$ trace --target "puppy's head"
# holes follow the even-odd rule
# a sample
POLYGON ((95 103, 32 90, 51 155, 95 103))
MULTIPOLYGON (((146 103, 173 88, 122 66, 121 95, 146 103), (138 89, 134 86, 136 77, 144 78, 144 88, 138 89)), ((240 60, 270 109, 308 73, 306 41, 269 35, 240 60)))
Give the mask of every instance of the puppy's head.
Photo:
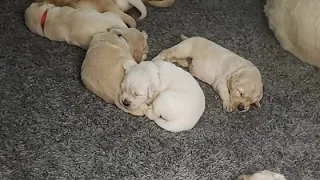
POLYGON ((145 31, 141 31, 141 32, 135 28, 129 28, 119 29, 114 28, 109 30, 109 31, 115 33, 119 36, 122 36, 128 44, 133 57, 134 57, 135 61, 138 62, 138 63, 147 59, 148 50, 149 50, 147 41, 148 37, 147 33, 145 31))
POLYGON ((144 103, 150 103, 158 93, 159 85, 160 85, 159 72, 158 68, 153 62, 147 61, 142 62, 139 64, 137 64, 132 61, 129 61, 123 65, 125 72, 125 76, 121 84, 121 90, 119 99, 121 104, 128 109, 132 110, 140 107, 144 103))
POLYGON ((26 26, 33 32, 42 35, 43 33, 41 25, 41 20, 43 15, 46 10, 55 7, 53 4, 50 4, 43 2, 39 3, 32 3, 26 10, 24 15, 25 17, 25 22, 26 26))
POLYGON ((252 66, 248 66, 248 67, 241 68, 232 73, 230 77, 228 79, 228 87, 230 95, 230 100, 234 107, 241 111, 245 111, 249 110, 250 106, 251 105, 255 105, 260 108, 260 100, 262 99, 263 93, 263 87, 261 79, 261 75, 259 71, 256 67, 252 66))

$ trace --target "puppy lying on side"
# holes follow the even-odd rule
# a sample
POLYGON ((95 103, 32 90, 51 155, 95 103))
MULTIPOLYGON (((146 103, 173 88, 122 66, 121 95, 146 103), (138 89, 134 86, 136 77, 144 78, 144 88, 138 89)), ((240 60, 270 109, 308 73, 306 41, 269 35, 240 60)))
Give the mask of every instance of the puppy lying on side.
POLYGON ((204 112, 205 106, 205 96, 197 81, 193 78, 191 74, 178 67, 171 63, 155 59, 154 60, 141 62, 140 64, 133 63, 128 61, 124 66, 125 70, 125 76, 121 84, 121 89, 120 100, 125 107, 130 110, 141 109, 150 120, 154 120, 156 124, 167 131, 176 132, 184 131, 192 129, 196 124, 204 112))
POLYGON ((240 180, 286 180, 286 179, 283 175, 269 171, 270 170, 262 170, 264 171, 260 171, 252 175, 243 175, 238 178, 240 180))
POLYGON ((29 30, 39 35, 47 38, 54 41, 65 41, 70 44, 78 46, 82 48, 87 49, 91 40, 93 35, 99 32, 106 31, 107 28, 127 28, 126 24, 122 21, 118 15, 111 12, 101 13, 93 10, 77 9, 65 6, 66 7, 57 7, 53 4, 39 3, 33 3, 25 10, 25 23, 29 30))
POLYGON ((148 35, 143 31, 141 32, 134 28, 127 28, 125 29, 114 29, 99 33, 94 36, 91 42, 82 65, 81 72, 81 77, 84 84, 89 90, 109 103, 115 104, 119 108, 134 115, 143 116, 143 112, 138 110, 129 110, 123 107, 119 101, 120 89, 120 85, 124 75, 123 63, 130 62, 133 64, 144 60, 147 58, 148 48, 147 41, 148 35))
POLYGON ((188 38, 182 35, 181 37, 183 41, 176 45, 168 49, 162 51, 158 56, 161 59, 171 62, 176 62, 179 66, 188 67, 191 74, 197 78, 211 85, 220 96, 223 102, 224 109, 230 112, 236 108, 241 111, 245 111, 249 110, 251 104, 255 104, 260 108, 260 101, 263 95, 263 87, 259 70, 249 61, 216 44, 213 42, 201 37, 194 37, 188 38))
POLYGON ((57 6, 69 6, 78 9, 78 8, 85 9, 92 9, 102 13, 109 11, 118 14, 123 21, 130 27, 135 28, 136 26, 136 21, 129 15, 123 12, 127 8, 131 9, 130 8, 133 6, 137 8, 140 11, 141 15, 138 20, 140 20, 145 18, 147 14, 147 11, 145 6, 141 0, 36 0, 39 2, 45 2, 49 3, 54 4, 57 6))

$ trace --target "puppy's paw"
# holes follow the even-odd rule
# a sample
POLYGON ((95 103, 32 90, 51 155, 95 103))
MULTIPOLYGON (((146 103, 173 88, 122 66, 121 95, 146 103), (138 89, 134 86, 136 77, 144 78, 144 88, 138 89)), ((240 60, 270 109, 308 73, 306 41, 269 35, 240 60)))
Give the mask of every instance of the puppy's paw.
POLYGON ((231 103, 226 101, 224 101, 223 104, 224 111, 225 109, 227 112, 231 112, 235 110, 235 109, 231 103))
POLYGON ((160 59, 163 59, 165 61, 170 62, 174 61, 174 59, 170 50, 169 49, 165 49, 167 50, 164 50, 158 55, 160 59))
POLYGON ((146 103, 145 103, 141 105, 140 109, 141 109, 143 113, 146 113, 148 111, 149 107, 146 103))

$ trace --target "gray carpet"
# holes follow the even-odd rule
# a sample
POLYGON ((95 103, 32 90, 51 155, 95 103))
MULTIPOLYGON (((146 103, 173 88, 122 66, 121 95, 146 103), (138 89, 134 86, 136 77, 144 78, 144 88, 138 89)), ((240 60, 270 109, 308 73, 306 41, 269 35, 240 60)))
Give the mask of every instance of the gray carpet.
POLYGON ((135 180, 144 179, 171 180, 175 179, 188 180, 204 179, 223 180, 231 180, 242 174, 246 174, 265 169, 283 173, 290 180, 320 180, 320 75, 319 70, 300 61, 289 53, 282 50, 269 29, 262 9, 265 2, 258 0, 179 0, 170 8, 156 8, 148 6, 149 13, 146 19, 138 23, 140 28, 145 30, 149 33, 150 59, 162 50, 180 42, 179 35, 183 33, 188 36, 199 35, 210 39, 250 60, 262 71, 265 92, 261 109, 254 108, 245 113, 227 113, 222 110, 220 99, 208 85, 200 82, 206 96, 206 109, 201 119, 193 130, 180 133, 172 133, 164 131, 145 118, 135 117, 124 113, 112 105, 107 104, 84 88, 80 78, 80 67, 85 54, 85 50, 59 42, 53 42, 29 32, 24 24, 23 13, 31 1, 11 0, 2 0, 0 14, 1 31, 0 68, 1 88, 0 133, 0 179, 40 180, 45 179, 119 179, 135 180))

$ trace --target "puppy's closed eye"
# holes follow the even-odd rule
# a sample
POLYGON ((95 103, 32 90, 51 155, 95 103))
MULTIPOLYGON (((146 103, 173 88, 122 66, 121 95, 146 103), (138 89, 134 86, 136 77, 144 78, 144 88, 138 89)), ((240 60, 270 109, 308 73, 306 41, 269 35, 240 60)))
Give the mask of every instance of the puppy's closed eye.
POLYGON ((140 93, 135 92, 133 95, 136 96, 142 96, 142 94, 140 93))

